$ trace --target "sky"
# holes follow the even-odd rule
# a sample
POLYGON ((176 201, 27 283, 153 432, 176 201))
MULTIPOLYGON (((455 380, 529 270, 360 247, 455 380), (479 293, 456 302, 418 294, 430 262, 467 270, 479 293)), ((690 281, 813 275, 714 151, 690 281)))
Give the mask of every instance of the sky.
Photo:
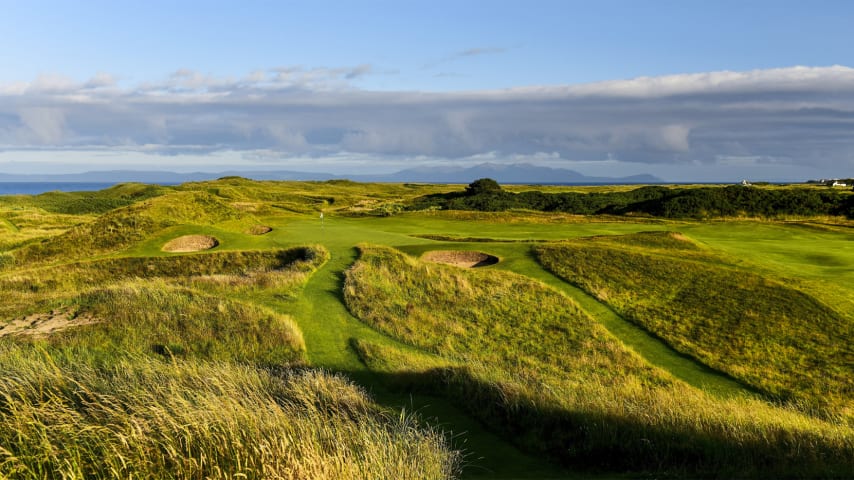
POLYGON ((421 166, 469 166, 481 163, 524 163, 575 170, 587 175, 616 176, 649 173, 668 181, 785 181, 854 176, 854 22, 854 1, 613 0, 582 1, 231 1, 0 1, 0 173, 58 173, 121 169, 186 171, 291 170, 342 174, 383 173, 421 166))

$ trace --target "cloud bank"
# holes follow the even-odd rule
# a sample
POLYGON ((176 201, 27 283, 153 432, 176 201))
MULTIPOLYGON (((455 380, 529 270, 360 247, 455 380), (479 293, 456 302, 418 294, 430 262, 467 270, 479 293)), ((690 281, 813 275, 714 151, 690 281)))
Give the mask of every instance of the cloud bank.
POLYGON ((49 75, 27 83, 0 85, 0 151, 37 151, 112 150, 169 155, 247 152, 246 158, 262 158, 277 168, 288 168, 288 158, 368 157, 376 165, 408 159, 413 165, 421 159, 468 159, 486 156, 511 159, 542 158, 570 161, 739 167, 766 164, 834 169, 845 175, 854 169, 854 69, 846 67, 797 67, 745 72, 718 72, 642 78, 565 86, 549 86, 445 93, 366 91, 355 88, 352 81, 373 72, 371 64, 342 68, 286 67, 254 72, 242 78, 222 78, 182 69, 163 81, 124 86, 114 75, 100 74, 83 83, 49 75))

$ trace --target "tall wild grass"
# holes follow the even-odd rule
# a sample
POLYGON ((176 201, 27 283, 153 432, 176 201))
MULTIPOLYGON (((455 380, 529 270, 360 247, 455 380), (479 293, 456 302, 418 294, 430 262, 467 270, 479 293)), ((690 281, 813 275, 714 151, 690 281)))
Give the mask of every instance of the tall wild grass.
POLYGON ((190 287, 207 289, 216 294, 248 295, 258 290, 271 291, 278 295, 294 296, 312 272, 328 259, 328 252, 321 245, 266 251, 229 251, 157 257, 122 257, 24 269, 19 268, 0 275, 0 290, 5 300, 0 306, 0 319, 24 313, 37 312, 69 304, 68 298, 89 290, 134 278, 147 279, 156 278, 190 287))
POLYGON ((626 318, 632 320, 666 341, 676 349, 771 395, 797 404, 805 410, 832 417, 843 416, 854 425, 854 351, 849 340, 854 336, 854 322, 815 298, 783 283, 728 264, 725 259, 698 248, 685 237, 670 233, 646 233, 622 236, 587 238, 557 244, 539 245, 534 249, 541 263, 554 273, 579 286, 609 305, 626 318))
POLYGON ((806 477, 847 476, 854 474, 854 431, 847 425, 820 420, 752 398, 720 399, 688 386, 642 360, 586 315, 573 301, 526 277, 494 270, 474 271, 420 262, 390 248, 362 245, 360 258, 347 273, 344 292, 347 305, 355 315, 389 334, 447 360, 445 364, 380 345, 357 341, 357 350, 368 365, 408 388, 431 388, 456 400, 490 427, 504 432, 521 447, 547 454, 568 465, 597 470, 666 473, 679 475, 727 477, 806 477))
POLYGON ((254 367, 218 362, 159 361, 149 357, 127 356, 110 365, 93 366, 67 354, 47 352, 0 342, 0 475, 5 478, 36 479, 140 478, 145 479, 357 479, 369 478, 436 479, 452 478, 458 471, 459 455, 449 450, 445 436, 422 425, 410 414, 391 415, 378 409, 360 388, 338 376, 312 371, 275 373, 254 367))

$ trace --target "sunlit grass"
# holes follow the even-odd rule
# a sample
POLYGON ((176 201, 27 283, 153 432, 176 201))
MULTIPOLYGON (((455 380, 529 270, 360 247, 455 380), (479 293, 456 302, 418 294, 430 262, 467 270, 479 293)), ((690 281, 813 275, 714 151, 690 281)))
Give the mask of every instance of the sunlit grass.
MULTIPOLYGON (((836 218, 782 218, 772 222, 723 219, 714 222, 674 221, 640 217, 567 215, 519 210, 495 213, 442 211, 398 212, 410 199, 427 194, 460 190, 463 186, 310 182, 262 182, 230 178, 168 187, 129 184, 98 192, 0 198, 0 323, 31 314, 99 315, 97 323, 76 325, 48 335, 3 337, 0 342, 48 359, 67 376, 74 373, 68 365, 80 365, 92 381, 72 377, 88 389, 113 369, 145 371, 172 364, 216 375, 223 369, 245 369, 289 382, 298 370, 320 366, 348 373, 396 409, 381 414, 397 420, 401 405, 417 405, 436 416, 435 423, 458 433, 453 445, 466 449, 474 466, 462 475, 552 477, 560 473, 545 461, 548 457, 590 471, 626 471, 631 475, 804 476, 850 476, 853 470, 846 456, 852 449, 850 427, 768 405, 760 399, 730 398, 739 388, 719 399, 687 386, 633 354, 566 298, 522 276, 505 275, 499 268, 564 285, 541 268, 528 253, 538 243, 595 235, 619 235, 646 230, 678 229, 697 241, 693 248, 675 250, 678 260, 748 270, 766 278, 778 278, 839 310, 851 310, 849 222, 836 218), (436 265, 400 263, 394 254, 381 261, 397 266, 383 273, 360 300, 382 316, 374 318, 350 305, 351 310, 384 330, 378 331, 350 316, 342 302, 341 274, 354 261, 357 242, 394 245, 416 255, 437 246, 481 250, 500 256, 502 263, 481 272, 455 270, 436 265), (181 255, 163 253, 162 246, 174 237, 195 234, 215 236, 221 244, 209 252, 181 255), (526 456, 502 441, 502 435, 537 456, 526 456), (267 235, 250 235, 257 224, 274 227, 267 235), (384 389, 388 384, 402 390, 397 395, 384 389)), ((365 478, 442 478, 449 473, 424 474, 417 456, 434 466, 432 453, 402 454, 398 444, 409 438, 369 430, 376 443, 346 443, 348 449, 321 457, 331 465, 312 470, 292 463, 287 478, 346 477, 353 463, 365 478), (371 451, 398 451, 369 458, 409 465, 391 470, 361 463, 371 451)), ((223 458, 221 470, 193 470, 195 478, 240 478, 224 451, 228 449, 246 465, 259 431, 249 428, 237 446, 212 445, 199 433, 199 450, 178 450, 172 459, 223 458)), ((678 245, 665 238, 644 236, 644 241, 611 238, 612 248, 665 255, 678 245)), ((328 439, 324 417, 310 417, 296 442, 311 443, 313 432, 328 439)), ((512 187, 507 190, 607 192, 636 187, 512 187)), ((56 478, 68 464, 47 463, 38 478, 56 478)), ((147 478, 191 478, 178 471, 152 470, 147 478)), ((241 386, 223 400, 225 413, 244 394, 241 386)), ((110 425, 93 422, 79 427, 109 434, 110 425)), ((456 454, 445 447, 440 462, 452 466, 456 454)), ((308 382, 316 392, 328 390, 325 380, 308 382)), ((285 414, 305 420, 304 410, 288 410, 285 414)), ((417 434, 428 438, 435 431, 420 425, 417 434)), ((0 452, 0 464, 10 467, 13 458, 0 452)), ((264 466, 265 477, 275 478, 279 471, 264 466)), ((146 478, 144 465, 136 465, 135 476, 146 478)), ((73 452, 84 447, 63 436, 73 452)), ((353 397, 346 388, 331 396, 353 397)), ((65 428, 52 422, 45 432, 65 428)))
POLYGON ((65 478, 238 479, 346 479, 379 478, 439 479, 455 475, 460 459, 448 451, 446 437, 419 424, 411 415, 392 416, 378 409, 362 390, 343 378, 318 372, 279 373, 228 363, 166 362, 128 355, 108 365, 94 366, 79 362, 78 358, 0 344, 0 476, 22 479, 65 478))
POLYGON ((851 337, 851 321, 815 299, 784 284, 729 264, 726 259, 701 250, 687 239, 676 234, 642 234, 622 237, 603 237, 535 247, 538 256, 546 267, 611 305, 623 316, 636 322, 667 341, 675 348, 774 396, 794 401, 807 409, 827 410, 826 414, 852 416, 851 400, 854 389, 854 371, 850 362, 851 348, 846 339, 851 337))
POLYGON ((368 364, 411 387, 413 383, 432 386, 464 404, 483 421, 512 435, 524 448, 535 449, 575 466, 699 473, 722 475, 790 474, 816 476, 853 471, 848 453, 854 444, 854 432, 845 425, 828 423, 751 398, 719 399, 692 388, 647 365, 586 316, 569 299, 523 277, 493 270, 471 271, 419 262, 389 248, 363 246, 361 258, 348 273, 344 298, 357 316, 398 338, 446 359, 445 363, 409 355, 375 344, 357 344, 360 353, 368 364))

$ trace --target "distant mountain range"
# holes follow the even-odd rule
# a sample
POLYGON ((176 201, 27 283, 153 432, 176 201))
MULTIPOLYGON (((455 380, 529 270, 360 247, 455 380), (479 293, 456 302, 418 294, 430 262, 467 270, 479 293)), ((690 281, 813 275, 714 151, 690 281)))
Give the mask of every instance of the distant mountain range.
POLYGON ((217 179, 226 176, 238 176, 258 180, 315 180, 348 179, 361 182, 428 183, 451 183, 466 184, 480 178, 492 178, 500 183, 535 184, 633 184, 662 183, 661 179, 647 174, 622 177, 592 177, 567 169, 545 167, 528 164, 512 164, 508 165, 484 163, 470 167, 419 167, 388 174, 358 175, 340 175, 282 170, 268 171, 238 171, 181 173, 158 171, 135 171, 129 170, 95 171, 76 174, 0 174, 0 182, 45 182, 106 183, 133 182, 170 184, 217 179))
POLYGON ((575 171, 567 169, 545 167, 528 164, 505 164, 484 163, 470 167, 422 167, 404 170, 391 174, 379 177, 372 181, 442 183, 468 183, 480 178, 491 178, 501 183, 536 184, 622 184, 662 183, 661 179, 647 174, 622 177, 601 177, 587 176, 575 171))

